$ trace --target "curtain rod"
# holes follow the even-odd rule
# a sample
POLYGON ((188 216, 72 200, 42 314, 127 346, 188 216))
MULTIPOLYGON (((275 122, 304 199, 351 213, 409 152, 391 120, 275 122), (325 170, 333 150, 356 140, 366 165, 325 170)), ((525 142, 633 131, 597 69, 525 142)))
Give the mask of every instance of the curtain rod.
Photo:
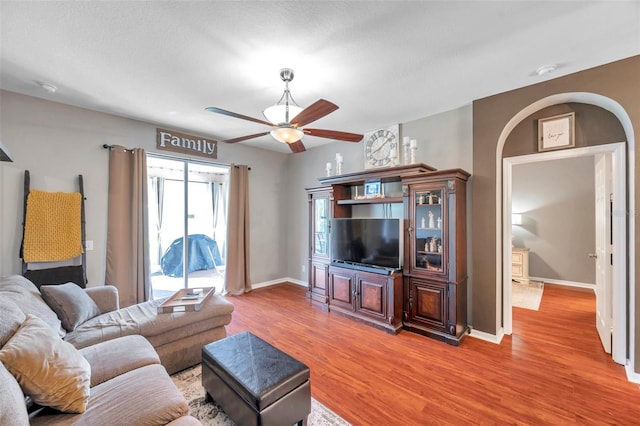
MULTIPOLYGON (((117 148, 115 147, 117 146, 113 145, 103 144, 102 147, 102 148, 110 150, 117 148)), ((127 152, 132 152, 135 150, 133 149, 128 149, 123 147, 124 151, 127 152)))
MULTIPOLYGON (((104 144, 103 143, 102 148, 111 150, 115 148, 115 146, 113 145, 104 144)), ((135 150, 131 149, 124 148, 124 151, 127 152, 132 152, 135 150)), ((233 165, 233 167, 239 167, 239 165, 233 165)), ((248 167, 249 172, 251 168, 252 167, 248 167)))

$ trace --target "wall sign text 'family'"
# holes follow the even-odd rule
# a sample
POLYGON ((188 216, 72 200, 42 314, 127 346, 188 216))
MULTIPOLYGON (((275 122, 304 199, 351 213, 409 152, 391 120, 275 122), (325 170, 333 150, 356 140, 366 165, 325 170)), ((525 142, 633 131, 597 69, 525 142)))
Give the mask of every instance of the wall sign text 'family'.
POLYGON ((217 159, 217 141, 213 140, 209 140, 198 136, 189 135, 169 130, 157 128, 157 149, 189 154, 201 156, 209 158, 217 159))

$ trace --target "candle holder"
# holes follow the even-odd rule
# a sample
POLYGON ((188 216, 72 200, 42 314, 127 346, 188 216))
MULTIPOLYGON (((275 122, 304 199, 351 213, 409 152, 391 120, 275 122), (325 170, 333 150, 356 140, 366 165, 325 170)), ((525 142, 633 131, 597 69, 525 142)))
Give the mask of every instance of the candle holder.
POLYGON ((392 149, 389 155, 390 159, 390 167, 395 167, 397 164, 397 151, 392 149))
POLYGON ((417 146, 417 142, 415 139, 411 139, 410 144, 410 164, 415 164, 416 162, 417 146))
POLYGON ((329 177, 331 176, 332 167, 332 163, 331 162, 327 162, 326 165, 326 176, 329 177))
POLYGON ((338 175, 342 174, 343 157, 342 156, 340 153, 337 153, 336 156, 336 175, 338 175))
POLYGON ((405 137, 404 136, 402 145, 403 149, 403 153, 402 160, 404 165, 405 165, 409 164, 410 148, 410 139, 409 137, 405 137))

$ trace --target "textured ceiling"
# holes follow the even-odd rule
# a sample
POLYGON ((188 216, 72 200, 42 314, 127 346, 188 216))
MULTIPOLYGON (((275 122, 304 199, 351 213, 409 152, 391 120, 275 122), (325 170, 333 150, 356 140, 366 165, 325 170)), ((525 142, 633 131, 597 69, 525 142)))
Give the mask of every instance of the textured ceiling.
MULTIPOLYGON (((278 75, 280 67, 294 68, 296 75, 289 88, 298 104, 304 107, 323 97, 341 108, 314 123, 311 127, 361 133, 460 107, 477 99, 631 56, 640 54, 640 2, 636 1, 375 1, 308 2, 232 1, 0 1, 0 88, 10 91, 131 118, 218 139, 227 139, 268 130, 265 126, 203 111, 205 107, 214 106, 262 119, 261 110, 280 99, 284 86, 278 75), (551 63, 559 65, 555 72, 541 77, 533 73, 538 67, 551 63), (39 80, 57 86, 57 93, 47 93, 36 84, 39 80)), ((282 152, 290 152, 287 147, 267 136, 242 143, 282 152)), ((308 149, 331 140, 305 136, 304 142, 308 149)))

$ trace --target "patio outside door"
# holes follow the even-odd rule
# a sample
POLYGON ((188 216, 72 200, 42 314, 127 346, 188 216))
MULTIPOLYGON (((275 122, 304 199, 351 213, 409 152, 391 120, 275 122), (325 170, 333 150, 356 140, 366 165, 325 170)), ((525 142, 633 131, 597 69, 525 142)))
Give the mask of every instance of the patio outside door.
POLYGON ((183 288, 206 287, 216 287, 216 291, 221 291, 224 280, 225 265, 227 194, 229 170, 227 166, 148 155, 150 249, 152 298, 156 299, 166 297, 183 288))

